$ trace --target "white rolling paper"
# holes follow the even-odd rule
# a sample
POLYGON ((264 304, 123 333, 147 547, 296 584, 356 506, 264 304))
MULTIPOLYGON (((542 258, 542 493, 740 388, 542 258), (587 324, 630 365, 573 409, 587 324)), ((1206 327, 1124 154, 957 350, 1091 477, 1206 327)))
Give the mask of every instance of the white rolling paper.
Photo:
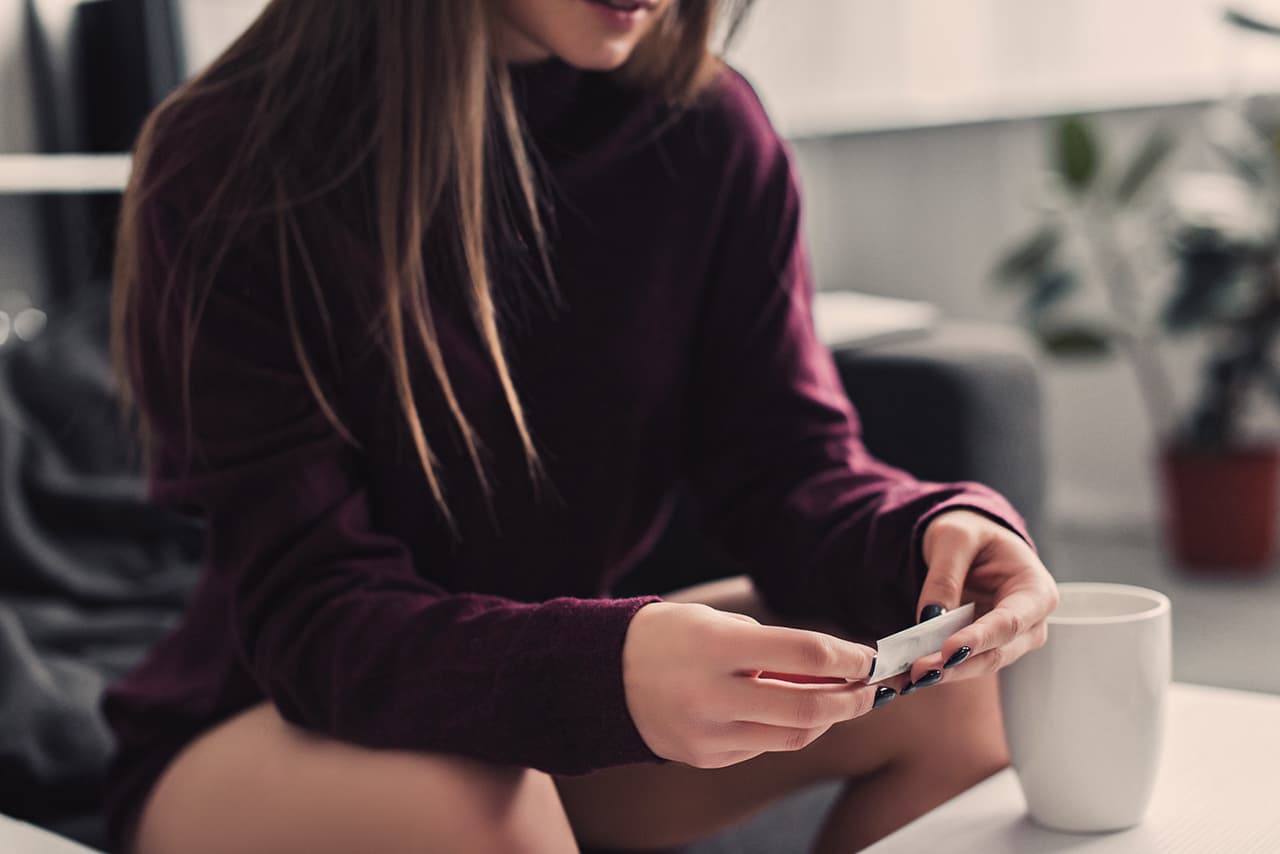
POLYGON ((878 641, 875 668, 867 684, 873 684, 906 672, 915 661, 924 656, 938 652, 947 638, 974 621, 975 603, 969 603, 952 611, 886 637, 878 641))

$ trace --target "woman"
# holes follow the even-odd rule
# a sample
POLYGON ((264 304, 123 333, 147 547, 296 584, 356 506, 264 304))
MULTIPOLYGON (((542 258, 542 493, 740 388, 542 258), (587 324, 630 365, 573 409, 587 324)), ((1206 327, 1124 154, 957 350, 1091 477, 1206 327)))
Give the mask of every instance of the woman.
POLYGON ((208 566, 184 620, 105 701, 121 745, 109 806, 116 844, 129 852, 566 851, 581 843, 623 849, 680 844, 723 828, 795 789, 826 778, 850 781, 821 834, 823 850, 851 850, 888 832, 1005 763, 992 671, 1041 643, 1056 594, 1012 507, 977 484, 924 484, 867 456, 828 355, 814 337, 793 167, 748 85, 708 54, 714 0, 275 0, 239 42, 153 114, 141 136, 120 232, 114 318, 119 369, 141 413, 155 499, 203 515, 208 525, 208 566), (696 493, 710 530, 750 575, 660 597, 608 598, 609 588, 651 545, 678 479, 696 493), (985 614, 899 680, 868 686, 874 651, 847 638, 877 636, 973 599, 985 614), (870 716, 895 695, 943 683, 870 716))

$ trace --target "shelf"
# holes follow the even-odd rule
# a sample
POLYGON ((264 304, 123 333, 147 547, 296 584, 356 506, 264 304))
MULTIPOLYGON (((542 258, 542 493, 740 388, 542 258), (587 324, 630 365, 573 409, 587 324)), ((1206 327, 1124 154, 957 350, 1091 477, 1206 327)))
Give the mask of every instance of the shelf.
POLYGON ((50 155, 0 154, 0 195, 118 193, 123 191, 127 183, 131 166, 131 157, 127 154, 60 154, 50 155))

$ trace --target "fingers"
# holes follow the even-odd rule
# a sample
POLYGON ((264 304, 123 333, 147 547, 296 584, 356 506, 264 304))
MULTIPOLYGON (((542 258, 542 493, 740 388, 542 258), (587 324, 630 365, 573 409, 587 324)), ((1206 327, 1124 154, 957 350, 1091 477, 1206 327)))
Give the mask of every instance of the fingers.
POLYGON ((1013 642, 1017 637, 1045 620, 1056 606, 1057 597, 1035 588, 1017 591, 1003 597, 993 609, 970 625, 958 631, 944 644, 942 652, 945 658, 964 646, 969 646, 974 657, 1013 642))
POLYGON ((981 543, 981 539, 968 511, 954 510, 935 517, 927 526, 923 543, 923 556, 928 570, 917 605, 917 613, 921 622, 942 612, 937 609, 952 610, 960 605, 964 583, 981 543))
POLYGON ((963 509, 947 511, 935 517, 926 528, 922 544, 922 554, 928 570, 918 602, 918 613, 922 621, 961 604, 966 581, 976 568, 997 563, 1007 564, 1002 573, 1007 577, 1022 576, 1027 579, 1027 588, 1035 587, 1041 595, 1040 603, 1052 601, 1047 611, 1023 614, 1025 627, 1043 619, 1057 602, 1051 577, 1031 548, 1020 536, 979 513, 963 509))
MULTIPOLYGON (((833 698, 829 696, 818 696, 818 705, 808 706, 798 696, 791 696, 786 711, 777 719, 793 721, 789 724, 774 724, 751 720, 736 720, 716 727, 714 731, 700 740, 700 749, 690 757, 687 764, 702 768, 718 768, 736 764, 766 752, 786 752, 802 750, 820 738, 835 724, 845 719, 843 711, 832 716, 823 711, 823 703, 833 698), (830 717, 812 725, 808 723, 824 717, 830 717)), ((858 714, 863 714, 885 704, 898 693, 889 685, 872 686, 846 686, 841 693, 859 695, 850 707, 858 714), (882 697, 877 705, 876 696, 882 697)), ((829 695, 831 689, 816 689, 780 684, 773 686, 756 683, 770 694, 810 694, 829 695)), ((743 679, 748 687, 755 680, 743 679)))
POLYGON ((720 711, 727 720, 743 721, 785 727, 809 729, 856 717, 870 709, 875 689, 860 684, 824 685, 806 685, 759 679, 739 679, 734 681, 724 696, 725 708, 720 711))
POLYGON ((1048 622, 1041 622, 1021 634, 1010 643, 973 657, 954 669, 954 678, 967 679, 995 672, 1013 663, 1027 653, 1044 645, 1048 636, 1048 622))
POLYGON ((707 754, 684 764, 703 769, 716 769, 731 766, 758 756, 761 752, 743 751, 727 751, 721 753, 707 754))
POLYGON ((737 679, 723 696, 724 707, 718 711, 725 719, 795 729, 811 730, 858 717, 872 710, 880 687, 888 687, 896 691, 907 683, 904 676, 883 684, 871 685, 848 683, 839 686, 795 684, 764 679, 737 679))
POLYGON ((911 693, 915 688, 938 684, 945 681, 954 681, 974 678, 998 671, 1012 663, 1027 653, 1044 645, 1048 636, 1048 621, 1042 621, 1019 634, 1009 643, 978 653, 964 654, 958 662, 948 667, 946 663, 958 654, 944 652, 924 657, 914 663, 910 673, 911 687, 906 693, 911 693), (927 678, 932 673, 940 674, 936 679, 927 678))
POLYGON ((808 728, 795 728, 740 721, 729 724, 711 743, 721 742, 725 751, 744 751, 756 754, 766 752, 787 752, 800 750, 810 745, 830 729, 831 724, 808 728))
POLYGON ((800 674, 779 673, 768 671, 763 671, 755 675, 763 679, 771 679, 800 684, 845 684, 848 680, 842 677, 809 676, 800 674))
POLYGON ((868 678, 875 653, 871 648, 819 632, 785 627, 726 624, 725 629, 732 637, 726 637, 723 648, 732 659, 735 671, 757 673, 761 671, 798 676, 862 680, 868 678))

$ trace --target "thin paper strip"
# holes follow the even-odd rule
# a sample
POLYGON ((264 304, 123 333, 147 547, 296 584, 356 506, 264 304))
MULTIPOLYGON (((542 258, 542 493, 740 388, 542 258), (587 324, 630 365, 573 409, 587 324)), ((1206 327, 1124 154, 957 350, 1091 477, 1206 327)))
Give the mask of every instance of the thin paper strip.
POLYGON ((905 672, 920 658, 937 652, 948 637, 974 621, 975 605, 969 603, 926 622, 885 637, 877 642, 877 655, 874 671, 868 684, 873 684, 905 672))

